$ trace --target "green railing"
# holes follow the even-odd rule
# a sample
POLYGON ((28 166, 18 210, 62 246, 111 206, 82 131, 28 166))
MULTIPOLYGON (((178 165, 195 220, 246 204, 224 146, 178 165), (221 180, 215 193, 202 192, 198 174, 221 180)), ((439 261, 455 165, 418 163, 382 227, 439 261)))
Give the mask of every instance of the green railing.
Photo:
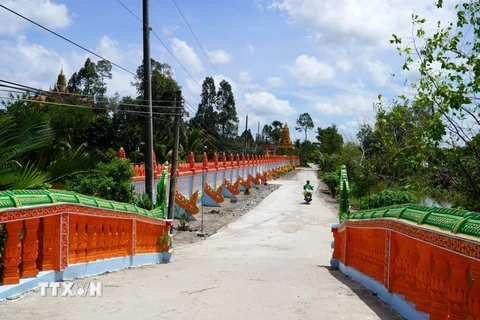
POLYGON ((131 213, 141 214, 150 217, 160 219, 165 219, 166 205, 166 178, 168 174, 168 163, 167 161, 165 167, 162 173, 161 180, 157 187, 157 204, 153 210, 147 210, 131 204, 107 200, 75 193, 71 191, 55 190, 18 190, 0 191, 0 214, 7 209, 58 204, 78 204, 102 209, 106 209, 131 213))
POLYGON ((161 206, 150 211, 127 203, 116 202, 75 193, 76 192, 57 190, 14 190, 0 192, 0 213, 6 209, 19 208, 35 206, 58 204, 78 204, 102 209, 106 209, 131 213, 136 213, 155 218, 163 218, 164 214, 161 206))
POLYGON ((401 219, 416 223, 418 225, 427 225, 439 228, 450 232, 454 234, 459 234, 480 237, 480 213, 464 210, 422 206, 415 204, 408 204, 394 205, 386 207, 350 212, 349 208, 348 191, 348 180, 345 166, 342 166, 340 185, 340 223, 346 220, 359 220, 384 218, 401 219))
POLYGON ((349 204, 348 195, 349 189, 347 173, 345 164, 344 166, 343 164, 341 171, 340 184, 340 210, 339 215, 340 223, 342 223, 348 216, 350 212, 349 209, 349 204))

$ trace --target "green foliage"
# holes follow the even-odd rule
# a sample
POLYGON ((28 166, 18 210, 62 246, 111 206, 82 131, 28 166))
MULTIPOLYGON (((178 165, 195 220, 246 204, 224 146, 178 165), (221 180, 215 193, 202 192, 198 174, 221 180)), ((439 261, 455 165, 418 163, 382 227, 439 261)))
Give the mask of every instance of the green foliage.
POLYGON ((323 182, 327 185, 332 196, 333 197, 335 197, 339 186, 340 180, 340 176, 335 172, 328 172, 323 174, 323 182))
POLYGON ((179 221, 180 226, 180 230, 186 231, 188 228, 188 226, 189 220, 191 216, 188 210, 181 211, 183 212, 177 214, 177 217, 179 221))
POLYGON ((152 210, 153 206, 153 203, 146 193, 142 193, 135 196, 134 197, 133 204, 134 204, 139 207, 142 208, 149 210, 152 210))
POLYGON ((225 80, 222 80, 219 85, 219 89, 217 93, 216 101, 216 105, 218 113, 219 131, 223 139, 229 140, 233 139, 237 136, 239 121, 236 110, 235 105, 235 101, 231 85, 225 80))
POLYGON ((158 245, 160 250, 161 250, 168 246, 170 248, 172 248, 171 240, 168 232, 163 232, 161 236, 160 235, 157 241, 157 247, 158 245))
POLYGON ((307 157, 308 159, 307 152, 307 145, 306 143, 308 138, 307 135, 308 130, 314 128, 314 124, 312 119, 310 115, 307 113, 302 113, 296 121, 297 127, 296 125, 296 130, 302 132, 302 131, 305 133, 304 148, 303 150, 302 165, 307 165, 307 157))
POLYGON ((320 143, 320 150, 323 154, 328 155, 332 155, 332 154, 340 152, 341 148, 343 144, 343 137, 339 134, 336 125, 331 126, 324 129, 320 128, 321 127, 317 128, 317 139, 320 143))
POLYGON ((79 175, 76 177, 67 181, 66 186, 67 189, 82 194, 94 196, 108 200, 112 200, 121 202, 134 203, 134 188, 131 184, 131 180, 135 173, 133 172, 131 161, 116 158, 112 158, 109 162, 105 163, 101 162, 97 164, 96 168, 100 173, 92 175, 79 175))
MULTIPOLYGON (((406 159, 405 166, 411 179, 432 182, 428 187, 433 190, 437 184, 453 193, 460 193, 466 201, 464 205, 471 210, 480 210, 480 146, 473 142, 480 132, 479 104, 478 95, 480 91, 480 72, 478 61, 480 54, 480 21, 478 17, 480 1, 463 1, 455 6, 456 18, 453 22, 439 21, 434 34, 427 35, 424 18, 412 13, 413 35, 405 39, 394 34, 390 42, 395 45, 400 55, 405 57, 404 70, 416 69, 420 74, 420 80, 405 82, 416 94, 411 102, 403 95, 399 96, 415 119, 415 124, 408 136, 422 141, 424 149, 409 153, 399 149, 399 163, 406 159), (419 174, 411 171, 413 167, 423 160, 428 164, 428 168, 419 174)), ((437 2, 438 11, 444 10, 442 1, 437 2)), ((395 114, 395 119, 403 116, 395 114)), ((416 185, 420 184, 417 180, 416 185)))
POLYGON ((283 129, 283 123, 277 120, 274 120, 271 125, 266 124, 263 128, 260 137, 260 143, 265 144, 271 144, 278 145, 279 142, 281 138, 283 129))
POLYGON ((375 194, 359 199, 359 210, 378 208, 392 205, 396 204, 417 203, 417 198, 412 192, 393 190, 387 189, 375 194))

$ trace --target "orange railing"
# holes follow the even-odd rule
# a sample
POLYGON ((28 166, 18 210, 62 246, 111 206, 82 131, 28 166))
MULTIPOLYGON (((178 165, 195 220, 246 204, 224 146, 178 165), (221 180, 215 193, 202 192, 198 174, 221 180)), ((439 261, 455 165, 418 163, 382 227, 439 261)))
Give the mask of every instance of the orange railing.
POLYGON ((0 221, 7 232, 7 239, 4 245, 3 258, 3 272, 1 280, 3 285, 18 284, 20 279, 35 276, 41 271, 53 270, 60 271, 71 265, 81 263, 89 263, 99 260, 129 256, 145 253, 168 252, 169 248, 169 241, 158 241, 168 235, 170 221, 157 219, 140 214, 84 206, 72 204, 53 204, 47 205, 1 210, 0 215, 0 221))
POLYGON ((442 231, 418 227, 410 223, 399 221, 378 219, 366 221, 345 221, 338 229, 334 229, 334 251, 333 258, 339 260, 343 266, 353 268, 382 284, 391 293, 397 293, 403 295, 404 299, 414 303, 416 310, 429 314, 431 320, 440 319, 480 319, 480 242, 476 239, 457 237, 442 231))
POLYGON ((373 290, 403 314, 412 318, 437 320, 444 319, 464 319, 473 320, 480 319, 480 214, 464 210, 427 207, 414 204, 393 205, 388 207, 351 212, 348 203, 348 183, 346 170, 343 166, 342 171, 340 201, 340 224, 332 227, 334 239, 334 249, 331 264, 373 290))

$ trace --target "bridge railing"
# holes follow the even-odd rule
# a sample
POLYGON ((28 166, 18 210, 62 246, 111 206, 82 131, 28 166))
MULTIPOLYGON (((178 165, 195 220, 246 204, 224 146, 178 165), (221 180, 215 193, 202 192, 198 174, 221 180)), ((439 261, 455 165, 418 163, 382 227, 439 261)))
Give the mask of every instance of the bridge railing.
POLYGON ((462 210, 426 207, 414 204, 407 204, 375 209, 352 212, 345 208, 340 212, 341 224, 333 226, 334 246, 332 265, 339 267, 341 271, 373 290, 384 300, 410 319, 423 319, 428 315, 433 319, 480 319, 480 214, 462 210))
POLYGON ((102 200, 65 191, 49 190, 37 191, 12 191, 0 192, 0 223, 6 235, 2 256, 2 274, 0 287, 19 283, 21 279, 35 277, 42 271, 64 271, 72 266, 84 264, 84 270, 92 263, 116 258, 135 257, 143 254, 169 252, 169 237, 170 221, 154 218, 158 214, 132 205, 102 200))

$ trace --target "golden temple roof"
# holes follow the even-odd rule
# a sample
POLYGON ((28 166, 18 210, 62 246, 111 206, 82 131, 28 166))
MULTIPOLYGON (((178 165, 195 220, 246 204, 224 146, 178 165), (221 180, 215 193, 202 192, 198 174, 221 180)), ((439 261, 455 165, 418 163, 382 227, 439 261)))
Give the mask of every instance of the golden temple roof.
POLYGON ((292 141, 290 137, 289 129, 287 124, 286 122, 284 128, 283 126, 282 136, 279 143, 278 149, 294 149, 294 147, 292 141))

